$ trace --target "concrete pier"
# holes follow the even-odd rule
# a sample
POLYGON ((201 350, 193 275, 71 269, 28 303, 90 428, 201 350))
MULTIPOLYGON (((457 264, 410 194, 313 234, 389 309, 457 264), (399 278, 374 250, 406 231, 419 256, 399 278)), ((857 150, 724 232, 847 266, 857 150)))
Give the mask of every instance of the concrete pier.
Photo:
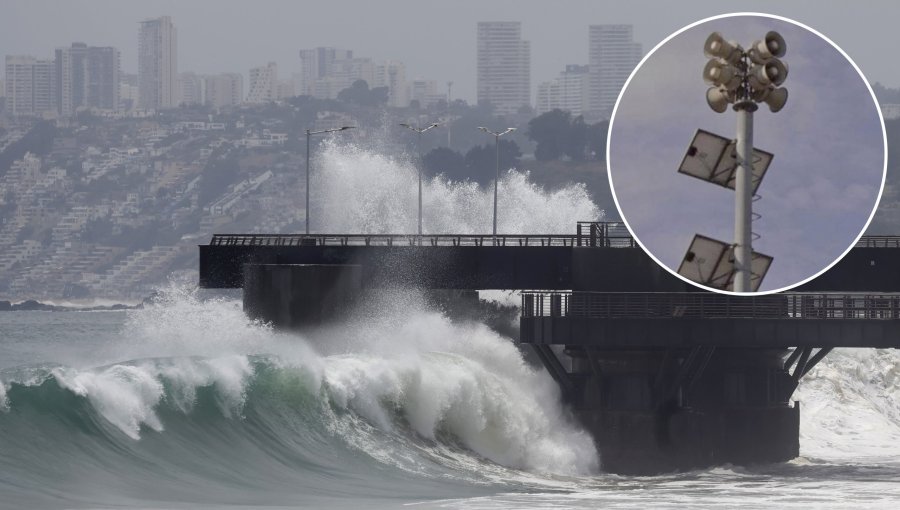
MULTIPOLYGON (((244 288, 244 307, 249 316, 285 329, 312 327, 341 318, 359 303, 389 300, 394 288, 420 289, 429 304, 450 316, 471 317, 479 306, 477 291, 485 289, 529 289, 523 292, 518 332, 508 333, 532 351, 559 385, 569 407, 593 435, 607 472, 650 474, 718 465, 786 461, 799 455, 799 404, 790 399, 800 380, 835 347, 900 348, 900 236, 866 236, 831 270, 791 293, 751 297, 701 292, 664 271, 638 247, 620 224, 580 223, 575 235, 239 235, 218 235, 200 249, 200 286, 207 288, 244 288)), ((495 323, 509 325, 501 310, 495 310, 495 323)))

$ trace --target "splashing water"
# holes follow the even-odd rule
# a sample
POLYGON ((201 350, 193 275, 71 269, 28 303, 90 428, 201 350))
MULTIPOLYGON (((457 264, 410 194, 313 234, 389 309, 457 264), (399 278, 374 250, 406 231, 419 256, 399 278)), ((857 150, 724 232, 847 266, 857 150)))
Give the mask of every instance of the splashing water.
MULTIPOLYGON (((383 155, 354 145, 339 144, 329 140, 319 150, 312 179, 312 213, 313 229, 320 232, 380 233, 415 233, 417 226, 417 168, 407 160, 383 155)), ((501 176, 498 189, 498 234, 540 234, 573 232, 577 221, 600 220, 604 214, 591 200, 584 184, 571 184, 555 191, 549 192, 529 181, 528 174, 511 169, 501 176)), ((440 175, 423 182, 423 233, 489 234, 492 229, 493 205, 493 188, 484 189, 472 182, 450 182, 440 175)))
MULTIPOLYGON (((235 301, 201 300, 190 290, 175 288, 163 292, 156 305, 129 312, 122 335, 94 349, 99 360, 116 358, 130 360, 87 369, 60 366, 43 368, 41 377, 20 369, 0 371, 0 391, 7 414, 41 395, 27 390, 51 384, 86 400, 92 412, 132 440, 142 440, 147 433, 169 434, 167 421, 191 415, 203 391, 212 392, 212 409, 226 421, 242 421, 249 405, 258 414, 263 401, 272 397, 259 393, 260 384, 272 384, 271 378, 303 381, 303 387, 323 413, 318 418, 366 453, 402 467, 410 453, 410 445, 385 453, 382 439, 356 437, 367 429, 369 434, 414 434, 403 441, 430 440, 443 449, 458 443, 473 453, 507 467, 553 473, 586 474, 596 470, 599 462, 591 438, 577 427, 560 405, 558 390, 549 376, 528 366, 511 342, 479 324, 454 324, 441 315, 417 306, 425 301, 414 295, 399 299, 374 322, 367 316, 302 336, 275 332, 246 318, 235 301), (364 422, 357 431, 335 416, 347 413, 364 422)), ((290 403, 275 401, 276 408, 290 403)))

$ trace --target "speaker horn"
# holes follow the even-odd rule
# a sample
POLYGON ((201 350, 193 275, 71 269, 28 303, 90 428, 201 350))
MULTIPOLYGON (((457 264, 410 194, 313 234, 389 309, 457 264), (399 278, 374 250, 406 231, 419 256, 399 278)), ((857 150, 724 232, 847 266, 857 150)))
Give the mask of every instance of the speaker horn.
POLYGON ((707 102, 711 109, 718 113, 724 113, 730 101, 728 91, 720 87, 712 87, 707 90, 706 96, 707 102))
POLYGON ((786 88, 780 87, 771 90, 765 97, 764 101, 769 107, 770 111, 774 113, 780 111, 785 105, 788 98, 788 91, 786 88))
POLYGON ((776 58, 772 58, 763 64, 753 66, 750 73, 749 81, 751 86, 756 89, 763 89, 771 85, 779 86, 785 81, 788 74, 788 68, 783 62, 776 58))
POLYGON ((764 89, 753 89, 751 96, 754 101, 766 103, 769 107, 770 111, 774 113, 780 111, 784 106, 788 97, 788 92, 786 88, 776 88, 770 85, 764 89))
POLYGON ((714 32, 709 35, 704 44, 704 52, 707 57, 712 58, 720 58, 731 64, 737 63, 741 59, 742 53, 741 47, 732 41, 726 41, 719 32, 714 32))
POLYGON ((773 58, 780 58, 784 56, 786 52, 786 43, 783 37, 777 32, 773 31, 769 31, 763 40, 759 40, 755 41, 748 52, 751 59, 754 63, 762 64, 773 58))
POLYGON ((724 86, 729 90, 734 90, 740 85, 741 79, 737 68, 723 61, 717 59, 713 59, 708 61, 703 70, 703 77, 706 82, 715 86, 724 86))

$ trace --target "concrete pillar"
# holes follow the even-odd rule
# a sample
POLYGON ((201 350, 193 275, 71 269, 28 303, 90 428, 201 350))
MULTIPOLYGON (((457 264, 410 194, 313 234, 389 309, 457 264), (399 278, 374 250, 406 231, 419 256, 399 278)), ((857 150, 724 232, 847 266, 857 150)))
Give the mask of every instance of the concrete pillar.
POLYGON ((357 265, 257 264, 244 264, 243 269, 243 308, 250 317, 268 322, 277 328, 293 329, 318 325, 340 317, 351 308, 362 289, 362 267, 357 265))

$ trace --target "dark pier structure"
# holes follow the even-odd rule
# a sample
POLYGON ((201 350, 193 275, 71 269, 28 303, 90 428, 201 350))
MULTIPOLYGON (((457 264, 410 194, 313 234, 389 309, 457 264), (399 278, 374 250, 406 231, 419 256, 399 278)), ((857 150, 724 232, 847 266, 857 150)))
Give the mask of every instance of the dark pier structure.
POLYGON ((207 288, 243 288, 246 313, 285 328, 302 328, 338 317, 369 290, 396 287, 424 288, 451 301, 472 300, 477 289, 523 289, 519 343, 530 345, 561 389, 568 404, 594 436, 605 470, 621 473, 648 474, 728 463, 740 464, 786 461, 799 455, 800 404, 791 398, 800 380, 835 347, 900 348, 900 237, 866 236, 841 261, 824 274, 792 292, 753 297, 736 297, 700 291, 668 273, 639 249, 621 224, 582 222, 574 235, 306 235, 217 235, 200 249, 200 285, 207 288))

